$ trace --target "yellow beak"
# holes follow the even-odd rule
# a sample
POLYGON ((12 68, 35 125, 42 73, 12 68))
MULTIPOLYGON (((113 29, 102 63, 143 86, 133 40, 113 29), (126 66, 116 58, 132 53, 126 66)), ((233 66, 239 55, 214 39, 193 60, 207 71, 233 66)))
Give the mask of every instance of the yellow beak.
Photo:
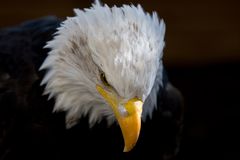
POLYGON ((124 152, 127 152, 131 150, 135 145, 138 139, 141 127, 141 120, 142 108, 143 102, 137 98, 133 98, 131 99, 127 102, 121 105, 120 100, 119 100, 112 94, 103 89, 101 86, 97 85, 96 88, 98 91, 107 102, 112 108, 118 122, 120 126, 123 136, 125 145, 124 150, 124 152), (124 114, 120 112, 122 108, 124 110, 124 114))

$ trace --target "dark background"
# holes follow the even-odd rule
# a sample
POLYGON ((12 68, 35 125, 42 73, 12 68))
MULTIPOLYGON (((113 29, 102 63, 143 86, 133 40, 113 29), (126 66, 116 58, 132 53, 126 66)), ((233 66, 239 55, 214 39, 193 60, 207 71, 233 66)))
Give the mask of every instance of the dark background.
MULTIPOLYGON (((119 5, 125 3, 141 4, 146 11, 157 11, 158 15, 166 22, 167 29, 166 36, 166 45, 165 49, 164 62, 169 74, 169 78, 176 87, 180 89, 184 96, 186 109, 185 113, 183 137, 180 152, 180 159, 206 159, 210 158, 231 159, 239 159, 240 150, 239 143, 239 127, 240 117, 239 112, 240 102, 240 84, 240 18, 240 2, 236 0, 158 0, 145 1, 143 0, 120 0, 116 1, 110 0, 104 0, 104 2, 111 6, 114 4, 119 5)), ((88 0, 83 1, 77 0, 43 0, 39 1, 23 0, 19 1, 15 0, 1 0, 0 5, 0 27, 5 27, 18 24, 23 21, 49 15, 55 15, 63 19, 67 16, 73 16, 72 8, 82 8, 89 7, 92 1, 88 0)))

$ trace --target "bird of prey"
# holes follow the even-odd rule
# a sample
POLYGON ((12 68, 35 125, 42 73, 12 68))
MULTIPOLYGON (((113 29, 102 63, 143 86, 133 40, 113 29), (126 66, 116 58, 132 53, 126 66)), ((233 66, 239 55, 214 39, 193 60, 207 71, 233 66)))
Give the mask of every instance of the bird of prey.
POLYGON ((23 156, 25 158, 41 153, 57 153, 66 155, 75 151, 84 154, 90 150, 92 154, 97 150, 103 154, 112 149, 112 153, 122 150, 131 157, 157 151, 157 155, 165 159, 169 159, 175 156, 178 151, 183 109, 181 93, 169 82, 162 60, 164 44, 165 25, 163 20, 159 19, 155 11, 151 14, 145 12, 140 5, 124 5, 120 7, 103 5, 97 0, 90 8, 82 10, 75 9, 75 16, 62 21, 55 17, 51 16, 25 22, 17 26, 0 29, 0 129, 0 159, 9 159, 23 156), (154 149, 149 146, 156 141, 160 146, 154 149))

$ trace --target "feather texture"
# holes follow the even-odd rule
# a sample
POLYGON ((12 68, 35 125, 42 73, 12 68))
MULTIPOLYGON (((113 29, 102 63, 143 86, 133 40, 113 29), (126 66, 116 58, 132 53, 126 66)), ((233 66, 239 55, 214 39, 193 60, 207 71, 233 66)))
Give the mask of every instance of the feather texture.
POLYGON ((115 6, 111 8, 106 5, 102 5, 97 1, 91 8, 83 10, 75 9, 76 16, 67 18, 58 30, 54 39, 48 42, 46 47, 51 49, 45 61, 42 65, 40 69, 46 69, 47 72, 41 84, 46 84, 45 94, 49 94, 49 98, 55 97, 56 101, 54 111, 62 110, 67 111, 67 115, 66 122, 68 127, 74 125, 81 116, 89 114, 89 122, 91 126, 104 117, 108 118, 110 123, 114 121, 113 112, 96 90, 96 84, 102 85, 99 75, 102 70, 105 74, 108 82, 114 89, 121 99, 128 99, 137 97, 145 101, 149 94, 151 96, 148 100, 148 105, 143 107, 148 107, 146 114, 150 114, 156 104, 156 95, 162 78, 162 52, 164 45, 165 23, 159 20, 155 12, 151 15, 143 10, 140 5, 136 6, 130 5, 124 5, 120 8, 115 6), (156 86, 153 85, 156 80, 156 86), (159 74, 157 79, 156 74, 159 74))

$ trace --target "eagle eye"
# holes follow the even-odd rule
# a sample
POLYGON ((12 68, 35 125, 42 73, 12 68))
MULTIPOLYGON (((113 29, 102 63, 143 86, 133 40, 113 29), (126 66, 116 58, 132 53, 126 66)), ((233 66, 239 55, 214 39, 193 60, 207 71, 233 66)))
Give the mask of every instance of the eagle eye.
POLYGON ((110 85, 107 80, 105 75, 104 72, 100 72, 100 78, 104 85, 106 86, 110 86, 110 85))

